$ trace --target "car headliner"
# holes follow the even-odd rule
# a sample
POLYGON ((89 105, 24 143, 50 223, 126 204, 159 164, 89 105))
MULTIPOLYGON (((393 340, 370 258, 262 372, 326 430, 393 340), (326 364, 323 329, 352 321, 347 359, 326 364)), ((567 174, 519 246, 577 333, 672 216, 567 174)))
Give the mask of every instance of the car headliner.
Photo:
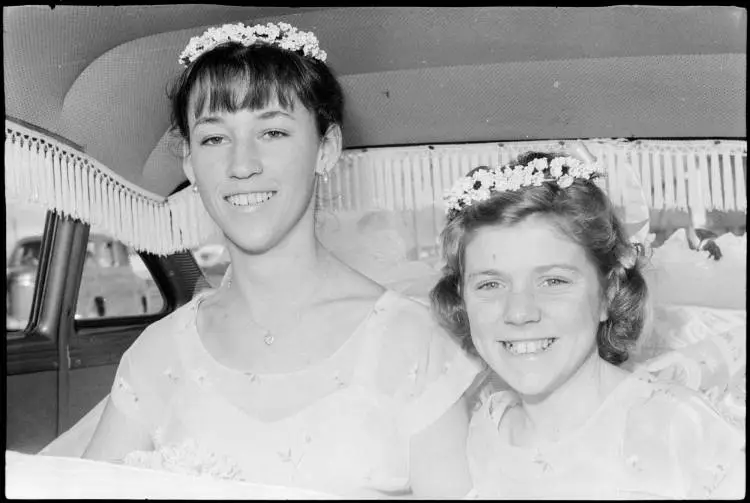
POLYGON ((190 4, 146 6, 24 6, 4 8, 4 82, 6 115, 65 138, 124 178, 152 192, 166 196, 184 177, 169 134, 169 106, 165 90, 181 69, 176 59, 192 35, 199 35, 207 26, 230 22, 284 21, 316 33, 346 91, 345 147, 603 137, 680 138, 745 138, 747 10, 736 7, 671 7, 625 6, 582 8, 514 7, 300 8, 250 7, 190 4))

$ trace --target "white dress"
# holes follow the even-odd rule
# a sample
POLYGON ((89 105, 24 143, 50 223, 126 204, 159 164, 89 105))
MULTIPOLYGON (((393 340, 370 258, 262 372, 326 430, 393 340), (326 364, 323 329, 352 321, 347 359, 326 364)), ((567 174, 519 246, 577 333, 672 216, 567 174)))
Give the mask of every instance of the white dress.
POLYGON ((204 292, 184 307, 148 328, 122 358, 111 393, 112 402, 120 411, 143 424, 151 434, 156 451, 131 453, 125 460, 128 464, 274 485, 305 488, 336 494, 359 494, 366 490, 401 491, 409 489, 409 438, 435 421, 454 404, 473 381, 482 365, 467 355, 435 322, 426 307, 392 291, 386 291, 351 337, 329 358, 304 370, 285 374, 258 375, 228 368, 217 362, 204 348, 195 327, 198 303, 212 292, 204 292), (335 384, 331 393, 282 417, 269 417, 264 407, 288 393, 296 393, 325 381, 335 384))
POLYGON ((583 426, 559 441, 543 443, 533 447, 513 446, 499 429, 506 412, 518 404, 517 396, 510 390, 493 393, 473 416, 468 441, 468 458, 476 495, 480 498, 545 499, 665 499, 744 497, 745 433, 728 422, 699 393, 673 382, 659 382, 648 372, 637 372, 627 376, 583 426))

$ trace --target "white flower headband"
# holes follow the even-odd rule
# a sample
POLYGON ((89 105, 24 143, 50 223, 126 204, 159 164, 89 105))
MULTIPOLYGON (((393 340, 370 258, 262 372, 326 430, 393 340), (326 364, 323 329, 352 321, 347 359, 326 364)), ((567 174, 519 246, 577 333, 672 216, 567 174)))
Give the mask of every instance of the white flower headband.
POLYGON ((569 187, 576 178, 585 179, 591 179, 605 173, 598 162, 584 162, 572 157, 557 157, 549 161, 545 158, 538 158, 522 166, 507 166, 496 168, 480 168, 470 175, 457 180, 449 191, 445 193, 446 213, 457 212, 466 207, 471 206, 474 201, 480 202, 490 198, 492 193, 508 191, 514 191, 526 186, 539 186, 545 182, 555 182, 562 188, 569 187))
POLYGON ((289 51, 302 51, 304 55, 325 62, 327 56, 326 52, 320 49, 317 37, 311 32, 300 31, 287 23, 281 22, 277 24, 271 23, 264 25, 259 24, 251 27, 246 27, 242 23, 226 24, 220 27, 211 27, 199 37, 192 37, 187 46, 181 54, 178 61, 182 65, 187 66, 204 53, 224 43, 231 42, 237 42, 247 46, 257 43, 264 43, 278 46, 289 51))

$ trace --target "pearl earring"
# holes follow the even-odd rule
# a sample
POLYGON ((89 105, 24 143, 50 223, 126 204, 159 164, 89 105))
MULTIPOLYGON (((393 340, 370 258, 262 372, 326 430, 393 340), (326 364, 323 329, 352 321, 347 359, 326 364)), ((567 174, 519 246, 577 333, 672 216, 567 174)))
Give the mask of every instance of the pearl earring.
POLYGON ((321 176, 323 184, 324 183, 328 183, 329 179, 329 177, 328 170, 324 170, 322 176, 321 176))
POLYGON ((196 184, 193 184, 191 188, 194 193, 198 193, 198 188, 196 184))

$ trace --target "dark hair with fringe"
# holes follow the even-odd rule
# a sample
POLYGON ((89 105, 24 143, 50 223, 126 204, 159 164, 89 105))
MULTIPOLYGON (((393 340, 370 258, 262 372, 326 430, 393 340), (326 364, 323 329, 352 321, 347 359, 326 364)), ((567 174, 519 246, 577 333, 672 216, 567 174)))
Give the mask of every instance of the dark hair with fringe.
MULTIPOLYGON (((545 182, 538 186, 527 186, 518 190, 493 193, 488 199, 471 205, 451 214, 441 236, 442 253, 446 263, 442 271, 442 276, 430 293, 432 307, 443 326, 461 339, 465 349, 473 354, 477 353, 471 339, 468 318, 462 296, 465 266, 464 261, 466 246, 479 228, 494 226, 511 226, 523 221, 533 215, 546 217, 564 235, 582 247, 597 270, 600 284, 608 302, 608 320, 599 324, 597 336, 599 355, 608 362, 618 365, 626 361, 646 323, 647 285, 641 271, 635 247, 629 243, 628 238, 611 202, 605 193, 592 180, 576 179, 568 188, 561 188, 558 184, 545 182)), ((518 157, 510 166, 525 165, 537 158, 545 158, 549 161, 562 155, 537 152, 528 152, 518 157)), ((469 176, 477 170, 487 167, 480 167, 470 171, 469 176)))
POLYGON ((221 111, 234 112, 244 109, 260 109, 276 98, 281 106, 288 109, 293 107, 295 98, 315 116, 318 134, 322 138, 333 124, 342 125, 344 100, 342 88, 330 68, 322 61, 268 44, 255 44, 248 46, 235 42, 227 42, 207 51, 192 62, 176 81, 168 93, 171 102, 172 116, 172 131, 189 141, 188 110, 192 100, 196 114, 207 108, 211 112, 221 111))

